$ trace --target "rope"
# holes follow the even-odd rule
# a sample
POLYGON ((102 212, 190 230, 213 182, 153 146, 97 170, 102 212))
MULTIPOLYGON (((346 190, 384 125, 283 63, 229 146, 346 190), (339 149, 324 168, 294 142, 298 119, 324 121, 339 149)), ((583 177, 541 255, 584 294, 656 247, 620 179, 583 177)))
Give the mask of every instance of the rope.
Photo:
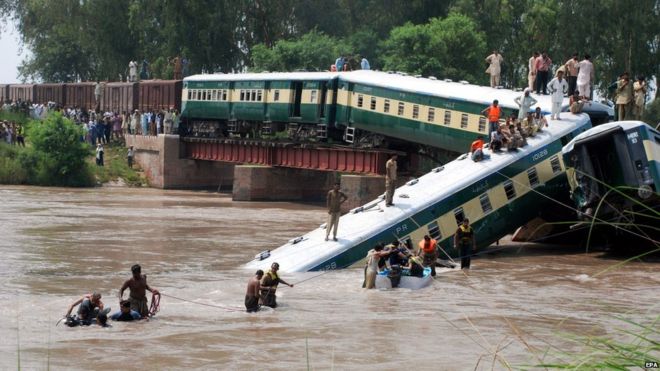
POLYGON ((153 317, 160 309, 160 300, 161 296, 160 293, 152 293, 152 298, 148 315, 149 317, 153 317))
POLYGON ((239 312, 244 312, 244 310, 225 306, 212 304, 202 303, 182 298, 167 294, 161 293, 161 295, 167 297, 181 301, 190 303, 198 305, 211 307, 228 311, 239 312))

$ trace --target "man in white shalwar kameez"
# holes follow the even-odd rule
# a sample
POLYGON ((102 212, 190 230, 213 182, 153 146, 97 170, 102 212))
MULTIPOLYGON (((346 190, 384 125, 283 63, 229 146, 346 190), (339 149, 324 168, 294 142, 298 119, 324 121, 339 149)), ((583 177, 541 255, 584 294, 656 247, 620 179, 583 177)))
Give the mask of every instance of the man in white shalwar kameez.
POLYGON ((594 77, 594 66, 590 60, 590 56, 586 54, 583 60, 579 62, 578 67, 577 87, 579 92, 581 96, 589 100, 591 96, 591 84, 594 77))
POLYGON ((494 50, 492 54, 485 58, 485 61, 490 64, 486 72, 490 74, 490 86, 494 88, 500 85, 501 62, 503 62, 503 58, 501 54, 499 54, 497 50, 494 50))
POLYGON ((551 95, 552 108, 551 113, 551 119, 554 120, 555 119, 560 120, 561 106, 565 95, 568 91, 568 82, 563 77, 563 70, 558 70, 555 78, 554 78, 548 83, 547 88, 551 95))

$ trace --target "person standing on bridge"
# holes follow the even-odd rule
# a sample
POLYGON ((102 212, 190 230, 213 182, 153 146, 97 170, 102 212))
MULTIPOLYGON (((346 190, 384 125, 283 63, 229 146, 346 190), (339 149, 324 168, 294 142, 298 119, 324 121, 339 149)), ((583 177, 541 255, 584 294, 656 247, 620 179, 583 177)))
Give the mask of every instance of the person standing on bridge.
POLYGON ((337 242, 337 234, 338 224, 341 213, 341 204, 345 202, 348 198, 344 193, 340 191, 340 183, 336 182, 333 187, 333 189, 328 192, 327 197, 328 219, 326 225, 326 234, 325 241, 328 241, 331 230, 334 228, 333 236, 333 240, 337 242))
POLYGON ((476 241, 472 227, 469 224, 469 219, 465 218, 461 223, 458 228, 455 234, 454 239, 454 249, 458 249, 461 257, 461 269, 470 269, 471 256, 473 251, 476 251, 476 241))
POLYGON ((386 163, 386 169, 385 186, 386 190, 385 197, 385 207, 394 206, 393 201, 394 193, 396 185, 395 184, 397 176, 397 154, 393 154, 390 159, 386 163))

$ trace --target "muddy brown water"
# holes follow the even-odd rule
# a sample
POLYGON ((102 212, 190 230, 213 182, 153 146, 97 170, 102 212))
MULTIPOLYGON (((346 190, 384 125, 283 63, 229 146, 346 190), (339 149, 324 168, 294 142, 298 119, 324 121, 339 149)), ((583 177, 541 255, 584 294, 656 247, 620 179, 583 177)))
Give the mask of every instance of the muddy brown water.
POLYGON ((431 287, 417 291, 399 290, 366 292, 360 288, 363 272, 357 268, 327 273, 286 274, 282 277, 293 283, 312 278, 292 288, 279 289, 280 308, 253 314, 242 313, 246 281, 252 275, 241 267, 257 253, 310 230, 326 219, 322 207, 287 203, 232 203, 230 196, 211 193, 120 188, 72 189, 0 186, 0 369, 21 369, 102 370, 129 369, 279 369, 360 370, 406 369, 442 370, 503 369, 507 363, 514 368, 550 360, 559 352, 580 350, 566 334, 620 336, 616 329, 630 327, 616 316, 644 323, 658 315, 660 276, 657 263, 632 262, 600 275, 596 274, 622 261, 597 252, 585 253, 579 249, 503 243, 503 250, 475 259, 469 275, 456 271, 438 277, 431 287), (135 323, 113 323, 112 328, 70 328, 54 324, 80 295, 98 289, 106 304, 118 310, 116 296, 133 263, 141 263, 151 285, 166 294, 222 308, 200 305, 163 296, 160 313, 152 320, 135 323))

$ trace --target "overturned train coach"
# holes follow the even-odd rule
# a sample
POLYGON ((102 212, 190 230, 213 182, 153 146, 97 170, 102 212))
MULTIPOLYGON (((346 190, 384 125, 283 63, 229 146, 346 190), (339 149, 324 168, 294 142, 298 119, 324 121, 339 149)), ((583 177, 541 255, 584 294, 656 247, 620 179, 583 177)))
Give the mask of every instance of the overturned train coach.
MULTIPOLYGON (((428 153, 438 149, 461 154, 478 135, 488 136, 488 121, 480 112, 497 99, 502 110, 501 121, 518 110, 515 100, 522 92, 474 85, 464 81, 460 82, 374 71, 335 72, 262 73, 197 75, 184 78, 182 102, 183 135, 200 137, 219 138, 239 134, 243 137, 265 137, 272 136, 347 143, 367 147, 402 149, 413 144, 428 153)), ((539 106, 549 107, 550 97, 538 96, 539 106)), ((593 114, 610 117, 609 112, 601 112, 595 105, 593 114)))
POLYGON ((657 218, 660 213, 660 133, 645 123, 637 121, 622 121, 609 123, 595 127, 577 136, 569 143, 562 150, 571 189, 571 197, 578 211, 578 217, 593 224, 598 228, 613 230, 617 233, 605 233, 609 236, 638 237, 642 241, 652 242, 658 240, 657 218))

